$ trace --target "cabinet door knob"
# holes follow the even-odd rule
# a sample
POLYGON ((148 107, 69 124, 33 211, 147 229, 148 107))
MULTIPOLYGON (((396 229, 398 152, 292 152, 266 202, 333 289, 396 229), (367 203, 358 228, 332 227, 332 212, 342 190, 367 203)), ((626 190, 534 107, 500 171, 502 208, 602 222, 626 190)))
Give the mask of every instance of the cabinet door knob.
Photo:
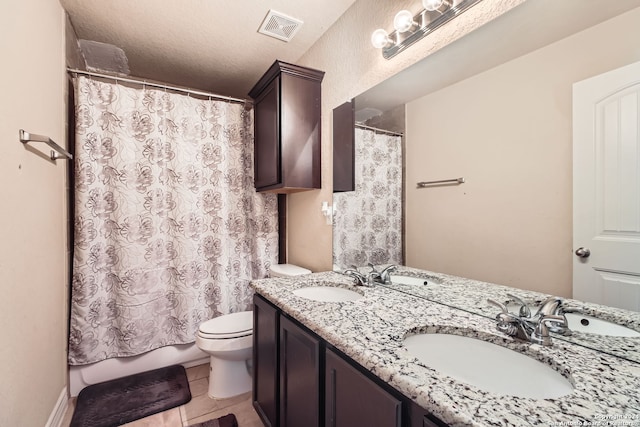
POLYGON ((590 255, 591 254, 589 249, 588 248, 580 247, 575 252, 576 255, 581 258, 588 258, 590 255))

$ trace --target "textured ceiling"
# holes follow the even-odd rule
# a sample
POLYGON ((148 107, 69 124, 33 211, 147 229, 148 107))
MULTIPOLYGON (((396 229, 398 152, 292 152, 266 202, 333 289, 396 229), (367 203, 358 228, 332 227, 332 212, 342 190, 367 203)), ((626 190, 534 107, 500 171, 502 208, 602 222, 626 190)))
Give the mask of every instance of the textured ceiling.
POLYGON ((353 4, 355 0, 310 1, 306 0, 240 0, 232 1, 208 0, 60 0, 76 31, 78 38, 111 44, 123 49, 128 59, 130 74, 134 76, 212 92, 232 97, 245 98, 253 85, 276 59, 295 63, 334 22, 353 4), (302 26, 289 43, 256 32, 270 8, 302 21, 302 26))

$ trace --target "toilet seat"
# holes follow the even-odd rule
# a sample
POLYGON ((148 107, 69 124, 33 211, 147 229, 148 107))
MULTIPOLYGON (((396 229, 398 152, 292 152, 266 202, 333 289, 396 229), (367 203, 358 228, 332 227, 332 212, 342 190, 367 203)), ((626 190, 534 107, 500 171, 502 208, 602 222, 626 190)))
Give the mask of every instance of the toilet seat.
POLYGON ((245 311, 225 315, 206 321, 199 326, 198 334, 201 338, 208 339, 228 339, 245 337, 253 334, 253 311, 245 311))

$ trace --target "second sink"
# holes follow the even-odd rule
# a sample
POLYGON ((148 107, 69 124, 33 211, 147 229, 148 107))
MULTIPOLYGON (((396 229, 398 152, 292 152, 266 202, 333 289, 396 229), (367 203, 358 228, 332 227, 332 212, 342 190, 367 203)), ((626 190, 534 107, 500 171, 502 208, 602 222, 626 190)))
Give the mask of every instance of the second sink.
POLYGON ((390 275, 391 283, 396 284, 414 286, 427 286, 436 284, 437 285, 441 283, 436 280, 430 278, 428 279, 409 276, 395 275, 390 275))
POLYGON ((292 292, 296 295, 311 300, 323 302, 339 302, 354 301, 363 297, 360 293, 347 289, 338 287, 326 286, 313 286, 309 287, 305 287, 293 290, 292 292))
MULTIPOLYGON (((597 335, 606 336, 631 337, 640 337, 640 333, 627 327, 588 315, 577 313, 565 313, 568 328, 572 331, 597 335)), ((510 313, 518 313, 521 305, 515 304, 506 304, 510 313)))
POLYGON ((502 395, 539 399, 556 398, 564 396, 573 391, 573 386, 567 379, 549 366, 530 357, 504 347, 477 339, 459 335, 431 333, 408 336, 404 341, 404 345, 410 354, 429 367, 456 380, 472 385, 484 391, 502 395))
POLYGON ((640 337, 640 333, 632 329, 613 323, 589 316, 575 313, 566 313, 565 316, 566 316, 569 328, 573 331, 608 336, 633 337, 640 337))

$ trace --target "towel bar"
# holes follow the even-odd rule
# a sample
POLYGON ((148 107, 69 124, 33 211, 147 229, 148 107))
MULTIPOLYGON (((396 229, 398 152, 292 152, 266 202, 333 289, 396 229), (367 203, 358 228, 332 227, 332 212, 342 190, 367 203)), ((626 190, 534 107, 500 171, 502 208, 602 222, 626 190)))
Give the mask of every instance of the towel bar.
POLYGON ((460 178, 454 179, 440 180, 434 181, 418 182, 417 185, 418 188, 423 188, 433 184, 437 184, 454 183, 461 184, 465 182, 465 178, 461 177, 460 178))
POLYGON ((19 138, 22 143, 25 144, 32 141, 35 142, 43 142, 53 149, 50 153, 50 158, 55 161, 59 158, 69 160, 73 159, 72 154, 54 142, 49 137, 30 133, 20 129, 19 134, 19 138))

